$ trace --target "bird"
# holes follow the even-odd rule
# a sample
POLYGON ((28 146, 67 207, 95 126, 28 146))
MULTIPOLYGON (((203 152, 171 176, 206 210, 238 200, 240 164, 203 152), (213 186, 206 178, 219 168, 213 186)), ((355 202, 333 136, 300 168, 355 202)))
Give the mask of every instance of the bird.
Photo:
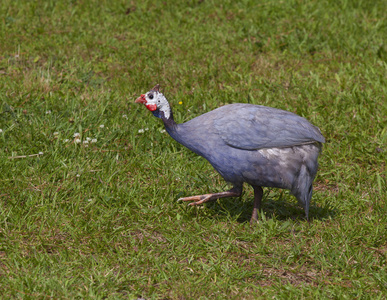
POLYGON ((309 211, 310 203, 313 192, 313 184, 318 168, 318 157, 322 150, 322 146, 325 141, 320 129, 301 116, 285 110, 259 105, 244 103, 237 103, 225 105, 203 114, 184 123, 178 124, 174 121, 172 109, 166 97, 160 91, 160 85, 156 84, 151 90, 137 98, 134 102, 144 104, 153 115, 163 121, 166 131, 176 141, 207 160, 226 182, 231 183, 232 188, 223 192, 205 194, 180 198, 178 201, 188 201, 191 206, 200 205, 207 202, 227 197, 241 197, 244 182, 251 185, 254 191, 254 197, 253 210, 250 222, 254 224, 258 219, 258 213, 261 209, 261 205, 263 194, 263 187, 279 188, 289 190, 296 198, 305 211, 306 219, 309 223, 309 211))

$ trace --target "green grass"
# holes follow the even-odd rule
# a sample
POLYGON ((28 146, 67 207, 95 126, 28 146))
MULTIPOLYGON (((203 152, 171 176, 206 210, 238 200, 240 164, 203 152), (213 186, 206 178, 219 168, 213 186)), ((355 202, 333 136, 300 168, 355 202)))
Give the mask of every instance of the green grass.
POLYGON ((154 1, 5 1, 0 4, 0 266, 0 295, 4 298, 32 298, 147 299, 312 299, 385 299, 387 292, 387 205, 386 174, 387 148, 387 6, 385 1, 154 1), (175 202, 178 197, 225 190, 227 185, 205 160, 176 143, 166 134, 160 121, 133 100, 158 83, 173 106, 176 121, 183 122, 226 103, 247 102, 285 109, 305 117, 320 128, 327 140, 321 158, 310 215, 313 219, 310 227, 292 195, 277 189, 265 189, 263 211, 258 224, 250 226, 248 222, 252 208, 253 190, 247 186, 241 199, 224 199, 198 208, 175 202), (82 141, 97 139, 89 144, 74 143, 74 133, 80 133, 82 141))

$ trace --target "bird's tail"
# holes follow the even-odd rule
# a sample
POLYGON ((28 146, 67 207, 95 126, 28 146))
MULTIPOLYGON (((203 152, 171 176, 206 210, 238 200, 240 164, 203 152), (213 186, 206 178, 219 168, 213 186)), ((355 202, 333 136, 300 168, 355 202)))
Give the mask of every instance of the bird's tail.
POLYGON ((312 174, 311 173, 309 169, 308 169, 306 165, 302 165, 300 171, 299 175, 291 191, 292 193, 297 199, 300 205, 304 208, 306 216, 306 219, 309 220, 309 211, 310 203, 313 193, 313 181, 316 173, 312 174))

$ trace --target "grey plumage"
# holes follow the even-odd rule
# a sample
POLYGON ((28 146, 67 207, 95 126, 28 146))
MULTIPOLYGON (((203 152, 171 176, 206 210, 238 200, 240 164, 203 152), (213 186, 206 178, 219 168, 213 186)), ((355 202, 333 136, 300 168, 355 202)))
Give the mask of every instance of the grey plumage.
POLYGON ((318 164, 317 159, 325 140, 319 129, 311 124, 305 119, 293 113, 273 108, 258 105, 246 104, 232 104, 221 107, 197 117, 183 124, 176 124, 173 119, 172 112, 166 99, 157 86, 135 101, 144 103, 153 114, 163 120, 167 131, 171 137, 194 152, 208 160, 224 179, 233 185, 233 189, 227 192, 182 198, 185 201, 197 201, 191 204, 195 205, 223 197, 241 195, 243 183, 246 182, 254 187, 255 199, 252 221, 256 219, 262 196, 262 187, 276 187, 290 190, 304 208, 308 219, 309 205, 312 195, 312 183, 317 172, 318 164))

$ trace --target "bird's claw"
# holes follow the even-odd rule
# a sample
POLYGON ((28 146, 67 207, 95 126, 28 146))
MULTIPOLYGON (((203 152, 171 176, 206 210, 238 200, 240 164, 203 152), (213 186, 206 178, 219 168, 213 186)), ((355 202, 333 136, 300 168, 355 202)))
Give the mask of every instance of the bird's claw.
POLYGON ((198 202, 200 201, 196 202, 193 202, 188 204, 188 206, 195 206, 203 204, 198 202))
POLYGON ((180 198, 177 200, 178 202, 181 201, 195 201, 200 200, 197 196, 193 196, 191 197, 186 197, 180 198))
POLYGON ((192 206, 200 205, 210 200, 211 196, 211 194, 209 195, 205 195, 195 196, 179 198, 177 201, 196 201, 191 203, 190 203, 187 205, 192 206))

